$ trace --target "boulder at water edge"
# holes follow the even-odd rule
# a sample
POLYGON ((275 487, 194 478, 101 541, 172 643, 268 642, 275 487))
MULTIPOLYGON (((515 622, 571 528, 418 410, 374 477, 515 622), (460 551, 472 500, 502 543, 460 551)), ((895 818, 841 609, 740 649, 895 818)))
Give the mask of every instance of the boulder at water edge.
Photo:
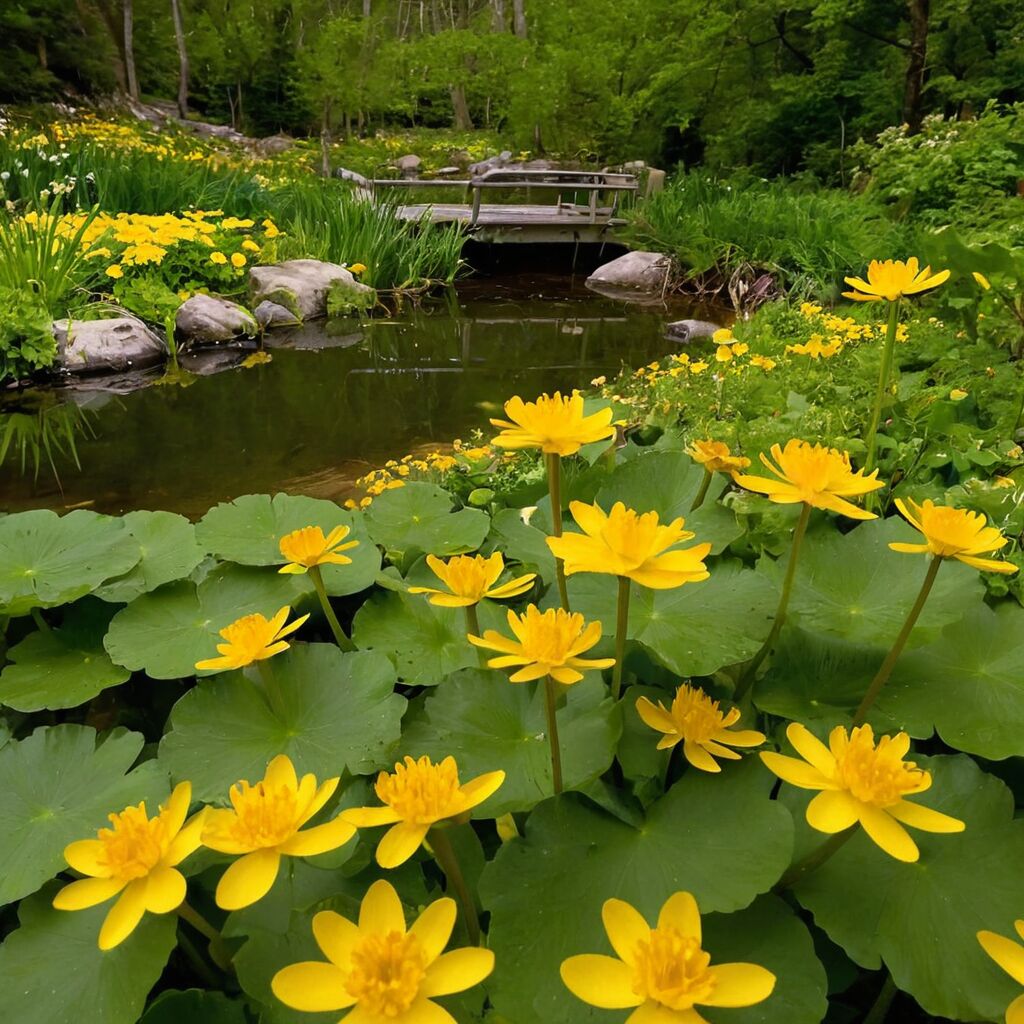
POLYGON ((665 329, 666 337, 684 344, 702 338, 708 338, 713 336, 715 332, 721 329, 721 325, 712 322, 696 319, 684 319, 667 324, 665 329))
POLYGON ((626 292, 639 292, 645 294, 661 293, 665 288, 671 268, 671 259, 664 254, 642 251, 633 251, 597 268, 586 281, 587 286, 598 291, 607 289, 626 292))
POLYGON ((69 372, 81 374, 119 372, 155 365, 164 361, 168 352, 164 341, 140 320, 130 316, 98 320, 56 320, 52 328, 57 344, 57 366, 69 372))
POLYGON ((185 301, 177 310, 175 321, 177 337, 186 346, 211 345, 229 341, 240 336, 254 337, 258 329, 254 316, 242 306, 231 301, 202 294, 196 294, 185 301))
POLYGON ((268 301, 258 303, 254 311, 254 316, 260 328, 265 329, 275 327, 293 326, 300 323, 296 316, 288 309, 276 303, 268 301))
POLYGON ((326 316, 328 293, 335 284, 335 293, 344 292, 351 298, 351 305, 361 308, 372 306, 376 296, 374 289, 359 283, 347 269, 337 264, 308 259, 297 259, 274 265, 251 267, 250 272, 250 284, 254 305, 266 300, 289 309, 300 321, 326 316))

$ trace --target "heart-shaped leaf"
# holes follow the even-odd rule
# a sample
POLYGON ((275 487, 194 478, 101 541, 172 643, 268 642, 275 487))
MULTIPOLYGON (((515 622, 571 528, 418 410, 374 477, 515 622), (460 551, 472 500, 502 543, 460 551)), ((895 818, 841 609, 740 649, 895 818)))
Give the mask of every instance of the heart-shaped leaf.
POLYGON ((489 529, 489 516, 478 510, 465 508, 454 512, 452 496, 437 485, 414 481, 396 489, 387 490, 375 499, 366 513, 367 527, 372 538, 389 552, 406 552, 414 549, 425 553, 444 556, 477 550, 482 543, 489 529))

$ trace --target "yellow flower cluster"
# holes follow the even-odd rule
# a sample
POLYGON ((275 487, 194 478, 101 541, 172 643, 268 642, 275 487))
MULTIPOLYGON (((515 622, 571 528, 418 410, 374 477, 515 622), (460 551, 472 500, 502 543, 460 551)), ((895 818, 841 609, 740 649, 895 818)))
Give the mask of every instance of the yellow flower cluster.
MULTIPOLYGON (((865 341, 882 341, 886 335, 887 325, 883 322, 860 322, 849 316, 843 317, 823 311, 821 305, 805 302, 800 305, 800 313, 816 329, 806 343, 789 345, 785 350, 787 354, 803 355, 815 360, 823 358, 828 359, 842 351, 847 344, 865 341)), ((906 323, 900 323, 897 328, 896 340, 904 343, 909 340, 909 332, 906 323)))

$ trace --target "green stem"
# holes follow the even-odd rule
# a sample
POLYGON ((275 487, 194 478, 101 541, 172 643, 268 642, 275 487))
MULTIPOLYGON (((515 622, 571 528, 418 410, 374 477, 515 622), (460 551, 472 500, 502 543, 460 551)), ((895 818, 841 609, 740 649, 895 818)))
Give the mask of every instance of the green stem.
MULTIPOLYGON (((464 607, 467 634, 479 637, 481 636, 480 628, 476 605, 472 604, 464 607)), ((484 650, 480 648, 475 648, 477 652, 479 662, 482 668, 486 668, 488 657, 484 650)))
POLYGON ((185 930, 181 929, 176 936, 178 944, 195 971, 201 978, 207 988, 214 989, 221 988, 221 980, 202 957, 198 949, 185 930))
POLYGON ((691 512, 695 511, 700 508, 703 503, 708 492, 713 475, 713 473, 705 468, 703 480, 692 504, 690 508, 691 512))
POLYGON ((794 534, 788 563, 779 602, 771 629, 764 643, 752 661, 747 665, 734 693, 734 701, 738 702, 747 692, 754 680, 757 671, 777 639, 785 621, 799 555, 810 517, 811 506, 804 502, 794 534))
POLYGON ((895 666, 918 619, 935 581, 942 559, 938 557, 933 556, 916 599, 893 645, 870 685, 855 714, 853 721, 854 726, 862 724, 895 666))
MULTIPOLYGON (((561 473, 561 459, 557 453, 545 453, 551 511, 552 535, 556 537, 562 537, 561 473)), ((555 558, 557 584, 562 608, 566 611, 570 611, 563 560, 555 558)))
POLYGON ((870 1010, 864 1020, 863 1024, 883 1024, 898 990, 896 985, 891 975, 887 975, 870 1010))
POLYGON ((556 795, 563 793, 563 784, 560 749, 556 715, 556 700, 557 696, 556 683, 551 676, 547 676, 544 680, 549 745, 551 755, 553 786, 553 790, 556 795))
POLYGON ((220 932, 185 900, 178 907, 176 911, 179 917, 189 924, 209 941, 209 952, 214 962, 225 971, 233 971, 231 954, 226 945, 220 932))
POLYGON ((38 629, 45 633, 49 633, 52 631, 50 626, 46 621, 38 607, 33 607, 30 612, 32 618, 38 629))
POLYGON ((602 456, 606 470, 610 473, 615 470, 616 464, 617 442, 617 438, 613 438, 612 442, 609 447, 602 456))
POLYGON ((343 630, 330 602, 319 565, 308 568, 308 574, 317 593, 321 605, 337 644, 342 651, 349 652, 355 651, 356 647, 343 630))
POLYGON ((1016 434, 1019 429, 1024 418, 1024 381, 1021 382, 1021 399, 1019 403, 1010 436, 1012 440, 1015 439, 1016 434))
POLYGON ((264 696, 273 715, 283 721, 285 717, 285 704, 282 692, 275 674, 270 667, 266 658, 255 663, 263 686, 264 696))
POLYGON ((621 690, 624 657, 628 626, 629 601, 630 597, 630 578, 619 575, 618 582, 615 657, 611 689, 611 694, 614 700, 618 700, 621 690))
POLYGON ((449 891, 454 891, 455 897, 461 909, 470 944, 474 946, 480 946, 480 928, 475 903, 467 885, 452 844, 442 829, 436 827, 429 830, 428 841, 436 861, 445 875, 449 891))
POLYGON ((867 453, 864 471, 866 475, 874 469, 876 450, 876 437, 881 418, 881 412, 884 396, 888 389, 891 374, 896 337, 899 321, 899 300, 892 300, 890 304, 888 325, 883 350, 879 377, 868 432, 866 437, 867 453))
POLYGON ((853 826, 841 832, 834 834, 826 841, 791 866, 773 888, 776 893, 793 887, 809 874, 816 870, 834 855, 857 831, 857 827, 853 826))

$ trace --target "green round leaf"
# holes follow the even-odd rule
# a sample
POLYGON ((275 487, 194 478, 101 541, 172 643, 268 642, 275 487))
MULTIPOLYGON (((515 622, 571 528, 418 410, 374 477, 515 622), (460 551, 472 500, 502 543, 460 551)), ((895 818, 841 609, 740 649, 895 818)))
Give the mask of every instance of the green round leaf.
POLYGON ((999 1020, 1020 988, 987 957, 974 936, 982 928, 1013 936, 1013 923, 1024 905, 1024 820, 1013 820, 1013 798, 1003 782, 982 772, 968 756, 913 758, 933 774, 933 786, 912 800, 966 821, 965 833, 933 834, 911 829, 922 855, 916 864, 904 864, 887 855, 861 831, 795 889, 799 901, 813 913, 816 923, 858 963, 873 970, 884 961, 899 988, 910 993, 929 1014, 961 1020, 999 1020))
POLYGON ((48 607, 70 602, 89 593, 105 580, 125 574, 139 561, 140 553, 138 545, 121 520, 86 510, 75 510, 62 517, 48 510, 34 510, 0 518, 0 612, 9 616, 24 615, 34 607, 48 607))
POLYGON ((86 1019, 91 1024, 134 1024, 142 1013, 147 995, 160 976, 176 942, 176 916, 146 914, 132 935, 114 949, 103 953, 96 941, 110 903, 75 912, 54 910, 50 904, 55 890, 49 887, 19 906, 20 927, 5 938, 0 950, 0 986, 3 992, 5 1019, 23 1024, 78 1024, 86 1019))
POLYGON ((184 991, 168 991, 163 993, 154 1001, 140 1020, 138 1024, 179 1024, 186 1020, 191 1024, 248 1024, 243 1001, 231 999, 222 993, 195 989, 184 991))
POLYGON ((279 697, 267 697, 262 678, 258 684, 241 672, 226 673, 202 681, 178 701, 169 717, 169 728, 160 745, 160 760, 175 780, 191 779, 196 800, 224 800, 230 786, 242 778, 254 782, 262 777, 267 764, 277 754, 289 754, 298 772, 312 772, 320 779, 339 775, 345 767, 354 774, 366 773, 388 765, 388 751, 398 738, 406 700, 393 692, 395 679, 392 664, 381 654, 366 652, 344 654, 332 644, 300 644, 264 663, 279 697))
MULTIPOLYGON (((501 768, 507 773, 502 787, 473 813, 478 817, 496 817, 507 812, 527 810, 553 793, 543 684, 511 684, 504 673, 491 670, 464 670, 446 679, 426 700, 422 715, 405 727, 399 750, 414 757, 428 754, 435 761, 454 753, 463 779, 501 768)), ((603 773, 611 763, 621 728, 620 714, 600 678, 588 678, 565 689, 566 704, 557 713, 565 788, 580 788, 603 773)))
POLYGON ((130 676, 130 672, 112 662, 103 647, 103 639, 114 609, 97 601, 88 599, 70 608, 59 628, 34 632, 8 651, 10 662, 0 674, 0 703, 23 712, 76 707, 107 688, 125 682, 130 676))
POLYGON ((547 535, 536 527, 524 523, 518 509, 503 509, 492 518, 487 547, 502 551, 506 560, 513 559, 535 568, 546 581, 555 580, 555 559, 546 543, 547 535))
POLYGON ((134 671, 144 671, 153 679, 174 679, 195 676, 195 662, 215 656, 220 630, 242 616, 257 612, 269 617, 286 604, 295 609, 310 598, 313 587, 306 576, 279 575, 271 570, 221 564, 198 585, 185 580, 166 585, 150 594, 144 594, 118 613, 111 622, 104 645, 113 661, 134 671))
POLYGON ((328 593, 335 596, 353 594, 371 587, 380 569, 380 553, 366 531, 362 515, 345 510, 332 501, 280 493, 272 497, 263 494, 242 496, 229 503, 222 503, 211 509, 196 526, 197 539, 213 554, 223 559, 243 565, 266 566, 285 564, 279 548, 280 538, 305 526, 319 526, 326 534, 338 525, 348 526, 351 532, 345 541, 357 540, 359 545, 342 553, 353 561, 347 565, 324 565, 321 570, 328 593))
POLYGON ((703 912, 738 910, 772 886, 789 862, 792 849, 792 819, 786 808, 769 798, 773 780, 756 760, 728 766, 720 776, 691 771, 649 808, 644 826, 636 829, 573 794, 540 804, 528 819, 525 836, 505 844, 483 872, 479 895, 491 914, 489 941, 499 964, 488 986, 496 1010, 518 1024, 540 1024, 552 1021, 622 1020, 595 1012, 574 998, 560 981, 559 965, 567 956, 601 949, 600 908, 610 896, 627 900, 653 921, 662 903, 676 890, 692 891, 703 912))
POLYGON ((129 573, 107 582, 94 591, 95 595, 106 601, 125 603, 166 583, 186 578, 201 562, 205 553, 196 540, 194 525, 182 515, 164 511, 132 511, 121 518, 141 549, 141 559, 129 573))
POLYGON ((140 734, 118 730, 97 741, 96 731, 86 727, 69 724, 40 728, 23 740, 0 747, 0 861, 5 866, 0 878, 0 904, 8 903, 34 892, 42 883, 66 867, 62 852, 70 841, 89 837, 105 824, 108 814, 145 799, 154 804, 167 796, 167 778, 154 762, 146 762, 134 771, 129 770, 141 751, 144 740, 140 734))
POLYGON ((434 484, 413 482, 392 490, 387 490, 376 498, 366 512, 367 527, 372 538, 389 552, 403 552, 415 549, 440 556, 444 556, 477 550, 486 536, 489 528, 489 517, 482 511, 466 508, 454 512, 452 495, 434 484))

